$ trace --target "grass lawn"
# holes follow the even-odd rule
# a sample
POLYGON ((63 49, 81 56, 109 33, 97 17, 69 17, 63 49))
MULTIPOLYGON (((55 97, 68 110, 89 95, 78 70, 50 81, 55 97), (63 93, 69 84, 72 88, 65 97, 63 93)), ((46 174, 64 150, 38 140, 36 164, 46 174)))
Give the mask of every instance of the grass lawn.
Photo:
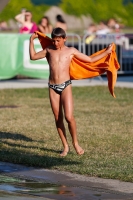
MULTIPOLYGON (((71 137, 67 129, 67 134, 70 147, 70 153, 64 158, 59 157, 59 152, 62 148, 62 146, 55 127, 54 120, 49 101, 47 88, 43 89, 13 89, 1 90, 0 107, 0 160, 32 166, 42 167, 50 169, 54 169, 92 176, 124 180, 133 182, 133 89, 119 88, 115 88, 116 99, 109 94, 107 87, 98 86, 96 87, 73 87, 74 105, 75 109, 74 113, 77 124, 78 136, 80 145, 85 149, 85 153, 82 157, 77 155, 71 143, 71 137)), ((65 122, 66 128, 67 128, 67 124, 65 122)))

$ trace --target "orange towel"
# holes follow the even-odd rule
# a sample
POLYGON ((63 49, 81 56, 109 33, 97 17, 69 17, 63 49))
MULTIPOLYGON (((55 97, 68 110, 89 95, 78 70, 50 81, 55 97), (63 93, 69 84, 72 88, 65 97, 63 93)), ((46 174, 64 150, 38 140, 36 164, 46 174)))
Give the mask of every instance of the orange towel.
MULTIPOLYGON (((114 43, 113 44, 113 48, 112 53, 93 63, 88 63, 81 61, 73 56, 70 66, 70 76, 71 80, 76 80, 81 79, 90 78, 101 75, 102 74, 106 72, 107 72, 108 84, 108 86, 109 90, 113 97, 115 97, 114 91, 114 87, 117 79, 117 71, 120 67, 118 62, 117 57, 115 50, 116 47, 114 43)), ((42 47, 44 49, 48 46, 52 44, 52 39, 43 34, 43 33, 36 31, 37 34, 42 47)), ((106 48, 93 54, 89 57, 92 57, 101 53, 105 51, 106 49, 106 48)))

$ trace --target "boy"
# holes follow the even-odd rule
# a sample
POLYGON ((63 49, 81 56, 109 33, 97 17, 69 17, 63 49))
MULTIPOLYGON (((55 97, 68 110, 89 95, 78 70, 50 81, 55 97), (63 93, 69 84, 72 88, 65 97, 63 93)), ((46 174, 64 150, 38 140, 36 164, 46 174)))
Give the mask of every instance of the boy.
POLYGON ((69 151, 69 148, 66 136, 66 133, 63 121, 63 109, 64 111, 65 119, 66 119, 71 136, 73 145, 78 155, 80 155, 84 154, 84 150, 79 146, 77 137, 76 124, 73 114, 73 106, 72 89, 69 71, 69 67, 73 56, 85 62, 94 62, 102 58, 112 52, 112 45, 109 45, 109 46, 106 51, 102 53, 99 55, 92 57, 90 57, 81 53, 76 49, 72 47, 69 47, 65 46, 66 36, 66 34, 64 30, 60 28, 54 28, 51 34, 53 45, 49 46, 45 49, 37 53, 35 51, 34 47, 33 40, 39 36, 35 32, 30 38, 30 45, 29 49, 30 53, 30 59, 33 60, 37 60, 46 57, 47 61, 48 61, 50 70, 49 81, 48 86, 49 84, 49 95, 51 106, 55 119, 56 127, 64 148, 60 155, 61 156, 66 156, 69 151))

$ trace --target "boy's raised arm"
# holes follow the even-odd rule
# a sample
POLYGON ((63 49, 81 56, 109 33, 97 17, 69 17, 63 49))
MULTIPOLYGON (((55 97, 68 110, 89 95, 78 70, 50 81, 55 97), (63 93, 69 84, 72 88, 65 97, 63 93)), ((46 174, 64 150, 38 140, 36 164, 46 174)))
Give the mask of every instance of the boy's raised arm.
POLYGON ((98 55, 91 57, 88 56, 82 53, 80 53, 77 49, 74 53, 74 57, 75 57, 84 62, 88 62, 92 63, 90 62, 95 62, 106 56, 112 52, 112 44, 110 44, 106 50, 102 53, 98 55))
POLYGON ((46 50, 47 49, 45 49, 41 51, 36 53, 34 46, 34 43, 33 42, 35 38, 38 38, 38 35, 35 33, 33 33, 30 38, 29 51, 31 61, 32 60, 36 60, 46 57, 46 52, 47 54, 46 50))

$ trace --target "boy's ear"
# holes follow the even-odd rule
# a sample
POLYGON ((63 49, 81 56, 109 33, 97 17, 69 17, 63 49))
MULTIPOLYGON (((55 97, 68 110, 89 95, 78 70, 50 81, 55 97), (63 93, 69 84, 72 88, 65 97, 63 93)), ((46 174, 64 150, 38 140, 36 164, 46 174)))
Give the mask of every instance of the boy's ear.
POLYGON ((66 36, 64 39, 64 42, 66 42, 67 38, 66 36))

